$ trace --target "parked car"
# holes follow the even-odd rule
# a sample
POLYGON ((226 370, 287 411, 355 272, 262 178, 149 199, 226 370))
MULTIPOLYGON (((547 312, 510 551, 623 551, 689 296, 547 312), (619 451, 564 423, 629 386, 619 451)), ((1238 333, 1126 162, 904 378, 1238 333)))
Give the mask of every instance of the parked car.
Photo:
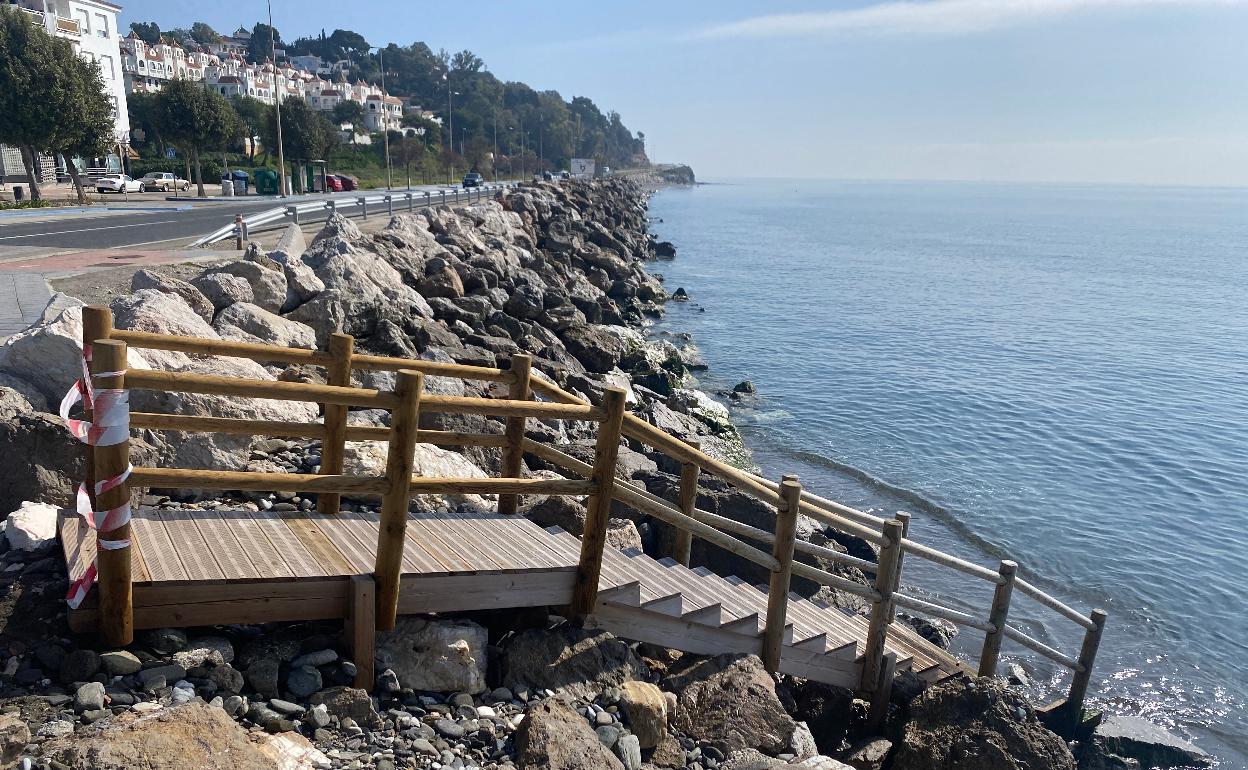
POLYGON ((544 181, 554 181, 554 174, 550 171, 543 171, 541 176, 544 181))
POLYGON ((345 189, 342 179, 335 175, 326 175, 325 180, 326 188, 325 192, 341 192, 345 189))
POLYGON ((562 179, 571 179, 570 171, 564 170, 559 172, 559 177, 562 179))
POLYGON ((117 193, 140 192, 146 192, 146 186, 142 181, 134 179, 127 175, 121 174, 108 174, 98 178, 96 182, 96 188, 99 193, 113 192, 117 193))
POLYGON ((341 182, 343 191, 353 191, 359 188, 359 184, 358 178, 350 175, 342 174, 335 175, 341 182))
POLYGON ((184 191, 189 189, 190 181, 177 177, 174 173, 164 172, 149 172, 139 180, 147 190, 157 190, 166 192, 173 191, 184 191))
POLYGON ((483 177, 480 173, 474 172, 470 172, 463 177, 462 184, 462 188, 479 187, 485 183, 483 177))

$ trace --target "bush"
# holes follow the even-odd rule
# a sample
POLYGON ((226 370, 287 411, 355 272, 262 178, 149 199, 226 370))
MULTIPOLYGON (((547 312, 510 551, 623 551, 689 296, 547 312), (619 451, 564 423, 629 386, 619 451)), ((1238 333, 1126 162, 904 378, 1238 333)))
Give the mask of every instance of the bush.
POLYGON ((55 204, 48 200, 34 200, 26 199, 21 201, 0 201, 0 211, 9 210, 30 209, 51 207, 55 204))

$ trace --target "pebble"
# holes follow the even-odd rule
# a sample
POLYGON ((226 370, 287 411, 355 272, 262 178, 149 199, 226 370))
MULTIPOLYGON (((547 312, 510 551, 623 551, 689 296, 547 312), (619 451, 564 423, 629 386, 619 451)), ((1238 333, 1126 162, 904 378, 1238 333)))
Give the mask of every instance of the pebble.
POLYGON ((95 711, 104 708, 105 690, 104 685, 98 682, 89 682, 78 688, 74 698, 74 710, 80 712, 95 711))
POLYGON ((299 704, 281 699, 270 699, 268 702, 269 707, 282 714, 290 715, 295 714, 302 714, 306 709, 299 704))
POLYGON ((434 727, 437 732, 442 735, 449 738, 462 738, 466 733, 465 727, 458 723, 448 719, 439 719, 434 722, 434 727))
POLYGON ((600 726, 609 725, 613 724, 615 720, 612 714, 604 711, 596 714, 595 719, 596 724, 600 726))

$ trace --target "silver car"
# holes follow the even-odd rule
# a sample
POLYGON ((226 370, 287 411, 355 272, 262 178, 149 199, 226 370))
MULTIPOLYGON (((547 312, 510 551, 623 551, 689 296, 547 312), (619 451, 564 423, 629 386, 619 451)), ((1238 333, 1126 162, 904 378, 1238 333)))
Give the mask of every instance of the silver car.
POLYGON ((146 186, 142 181, 133 179, 127 175, 121 174, 109 174, 98 178, 96 182, 96 188, 99 193, 113 192, 117 193, 146 192, 146 186))

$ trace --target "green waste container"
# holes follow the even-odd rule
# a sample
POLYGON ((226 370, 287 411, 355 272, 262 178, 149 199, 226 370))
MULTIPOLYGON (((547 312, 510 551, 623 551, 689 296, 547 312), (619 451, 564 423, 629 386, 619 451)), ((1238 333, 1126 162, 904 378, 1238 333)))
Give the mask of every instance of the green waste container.
POLYGON ((279 180, 279 176, 276 171, 269 169, 258 169, 253 172, 252 179, 254 182, 257 194, 262 195, 280 195, 279 180))

